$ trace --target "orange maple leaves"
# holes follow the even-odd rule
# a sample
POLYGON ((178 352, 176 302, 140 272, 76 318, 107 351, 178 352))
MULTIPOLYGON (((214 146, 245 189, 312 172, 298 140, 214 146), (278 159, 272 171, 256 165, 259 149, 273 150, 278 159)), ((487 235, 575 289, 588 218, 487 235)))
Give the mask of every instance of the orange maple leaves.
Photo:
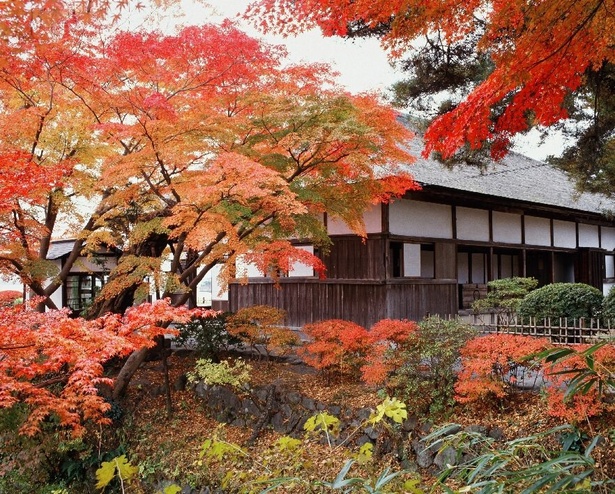
MULTIPOLYGON (((518 385, 518 370, 536 378, 541 374, 543 379, 542 389, 546 396, 548 414, 569 422, 577 422, 602 413, 610 407, 599 394, 593 376, 587 377, 576 383, 571 382, 575 376, 575 371, 587 369, 587 364, 580 356, 590 345, 575 345, 573 354, 569 357, 553 364, 540 355, 554 346, 545 338, 507 334, 491 334, 470 340, 461 350, 461 369, 458 374, 458 380, 455 386, 456 400, 462 403, 476 403, 489 404, 492 399, 501 400, 507 397, 518 385), (577 392, 568 395, 567 390, 570 385, 577 385, 577 392), (583 384, 587 384, 587 389, 581 390, 583 384)), ((607 344, 592 354, 597 375, 605 381, 611 374, 615 361, 615 346, 607 344)))
POLYGON ((341 320, 328 320, 306 325, 303 330, 310 339, 301 350, 302 356, 307 364, 325 372, 353 375, 361 374, 364 381, 369 384, 383 384, 391 372, 403 364, 399 356, 401 351, 408 346, 415 344, 414 337, 419 326, 413 321, 385 319, 375 324, 369 331, 353 322, 341 320))
MULTIPOLYGON (((0 68, 0 173, 0 189, 6 189, 0 208, 0 226, 6 233, 0 268, 20 277, 39 295, 47 297, 62 284, 76 256, 70 256, 60 274, 46 286, 50 266, 43 266, 51 237, 69 223, 77 252, 85 242, 113 244, 127 253, 119 262, 141 272, 151 268, 151 254, 138 253, 138 246, 155 238, 160 240, 155 252, 170 253, 173 279, 189 294, 215 263, 230 264, 247 252, 262 253, 271 270, 300 258, 321 271, 319 260, 300 251, 292 255, 289 237, 325 244, 326 228, 320 219, 324 211, 345 221, 357 232, 363 234, 362 214, 374 201, 387 201, 415 185, 400 166, 413 161, 401 144, 412 135, 396 119, 395 113, 372 96, 347 94, 332 84, 331 70, 323 65, 284 65, 282 48, 265 45, 230 24, 187 27, 170 36, 157 32, 116 33, 102 44, 90 31, 113 8, 109 1, 91 2, 93 18, 77 7, 74 16, 67 8, 68 2, 56 0, 50 3, 59 9, 53 16, 39 18, 40 27, 54 32, 20 51, 10 43, 0 44, 6 56, 0 68), (60 18, 69 22, 65 33, 54 34, 57 26, 42 21, 60 18), (143 258, 141 271, 133 264, 143 258)), ((0 7, 0 25, 4 16, 44 16, 33 1, 31 13, 19 7, 0 7)))

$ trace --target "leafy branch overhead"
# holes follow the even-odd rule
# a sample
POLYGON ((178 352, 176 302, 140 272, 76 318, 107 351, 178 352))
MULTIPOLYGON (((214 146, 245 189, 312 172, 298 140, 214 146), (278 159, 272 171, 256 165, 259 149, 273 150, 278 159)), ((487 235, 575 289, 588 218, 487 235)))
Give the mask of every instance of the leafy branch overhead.
POLYGON ((408 105, 433 120, 426 133, 425 155, 435 152, 446 160, 473 156, 480 150, 488 150, 493 158, 501 158, 513 143, 513 137, 534 127, 545 128, 555 126, 572 138, 563 155, 556 163, 576 176, 581 186, 611 194, 615 183, 613 161, 613 132, 615 125, 614 56, 613 52, 615 16, 613 0, 582 0, 573 2, 513 0, 504 2, 474 0, 462 3, 446 0, 437 2, 389 0, 254 0, 245 16, 263 30, 293 34, 318 25, 326 36, 371 36, 379 38, 394 60, 409 76, 394 87, 398 104, 408 105))

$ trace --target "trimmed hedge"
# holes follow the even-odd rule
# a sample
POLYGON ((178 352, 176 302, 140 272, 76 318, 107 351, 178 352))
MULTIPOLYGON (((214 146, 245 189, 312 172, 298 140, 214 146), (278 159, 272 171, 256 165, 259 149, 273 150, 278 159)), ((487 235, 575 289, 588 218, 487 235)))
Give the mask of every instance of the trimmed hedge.
POLYGON ((531 317, 539 319, 552 318, 580 318, 601 317, 604 298, 601 291, 594 287, 580 283, 554 283, 532 291, 521 301, 518 311, 518 315, 525 319, 531 317))

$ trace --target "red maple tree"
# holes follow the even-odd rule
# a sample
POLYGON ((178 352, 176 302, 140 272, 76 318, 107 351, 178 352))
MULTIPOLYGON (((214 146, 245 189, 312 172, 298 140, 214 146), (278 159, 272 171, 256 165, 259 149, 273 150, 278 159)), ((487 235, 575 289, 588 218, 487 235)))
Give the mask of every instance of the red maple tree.
POLYGON ((141 348, 114 390, 120 395, 151 339, 116 340, 107 327, 115 320, 128 328, 139 312, 126 312, 125 319, 113 319, 109 312, 123 314, 143 294, 155 288, 161 296, 181 293, 175 303, 181 305, 195 293, 197 285, 215 265, 232 266, 238 258, 249 254, 263 271, 275 273, 298 261, 322 268, 318 257, 296 249, 288 239, 302 238, 327 246, 324 213, 344 220, 359 234, 365 233, 361 215, 373 202, 391 200, 415 184, 399 167, 413 160, 401 145, 411 134, 397 121, 395 112, 370 95, 354 96, 334 86, 329 69, 321 65, 284 65, 282 49, 260 43, 229 24, 185 28, 175 34, 110 32, 108 39, 100 40, 101 29, 112 25, 115 9, 129 2, 38 0, 30 2, 4 2, 0 7, 0 23, 6 35, 0 42, 0 272, 18 277, 48 308, 56 309, 50 296, 63 285, 80 256, 94 253, 101 244, 121 251, 117 267, 84 320, 70 321, 63 312, 40 316, 28 311, 6 313, 7 338, 2 345, 3 378, 7 384, 2 406, 10 406, 17 400, 30 400, 35 418, 56 412, 67 425, 76 426, 80 406, 88 417, 104 408, 94 392, 102 362, 110 356, 141 348), (36 350, 53 375, 72 368, 60 396, 64 405, 36 385, 45 370, 20 374, 35 357, 27 349, 36 350), (59 269, 47 259, 52 237, 71 234, 77 241, 59 269), (91 343, 87 342, 87 333, 105 327, 91 343), (67 340, 52 338, 68 331, 67 340), (148 287, 146 276, 156 285, 148 287))

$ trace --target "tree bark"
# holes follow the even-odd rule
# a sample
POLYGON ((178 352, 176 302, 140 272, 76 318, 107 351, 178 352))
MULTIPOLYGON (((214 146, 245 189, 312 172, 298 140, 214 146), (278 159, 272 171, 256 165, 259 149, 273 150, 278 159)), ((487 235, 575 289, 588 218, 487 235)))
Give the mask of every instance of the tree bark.
POLYGON ((115 380, 113 390, 113 399, 118 400, 124 397, 129 383, 135 373, 146 358, 149 349, 145 347, 132 353, 127 359, 115 380))
MULTIPOLYGON (((143 280, 135 280, 135 283, 121 291, 121 292, 111 297, 96 300, 92 306, 88 311, 87 318, 92 319, 109 312, 122 314, 131 306, 133 305, 135 292, 143 280)), ((148 354, 149 349, 145 347, 132 353, 123 365, 114 381, 113 393, 112 395, 114 399, 121 399, 125 394, 130 381, 138 369, 145 360, 148 354)), ((132 255, 154 257, 160 257, 168 241, 167 235, 152 234, 147 240, 132 248, 130 254, 132 255)), ((127 274, 124 273, 118 276, 124 276, 127 274)))

